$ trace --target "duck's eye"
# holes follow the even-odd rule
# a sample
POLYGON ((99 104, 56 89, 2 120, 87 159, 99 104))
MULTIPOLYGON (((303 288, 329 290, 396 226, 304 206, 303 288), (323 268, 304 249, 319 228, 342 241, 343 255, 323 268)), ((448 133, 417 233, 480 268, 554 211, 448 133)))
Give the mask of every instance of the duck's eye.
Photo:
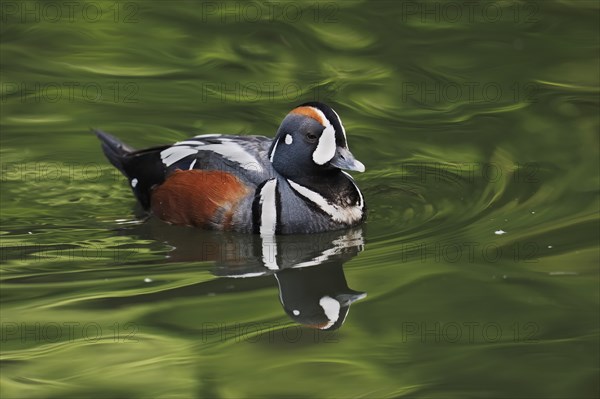
POLYGON ((307 141, 312 142, 310 143, 316 142, 318 138, 315 134, 311 133, 307 133, 306 136, 307 141))

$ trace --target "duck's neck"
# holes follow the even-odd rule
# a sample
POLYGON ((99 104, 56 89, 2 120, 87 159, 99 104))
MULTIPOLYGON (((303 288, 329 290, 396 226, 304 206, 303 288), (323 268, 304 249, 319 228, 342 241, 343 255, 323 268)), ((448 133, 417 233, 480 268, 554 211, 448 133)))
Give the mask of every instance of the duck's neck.
MULTIPOLYGON (((312 191, 317 193, 324 198, 330 203, 345 207, 349 205, 354 205, 361 202, 361 195, 356 186, 348 176, 338 169, 333 169, 332 172, 325 174, 320 174, 317 176, 305 176, 287 179, 293 187, 298 185, 312 191)), ((298 186, 294 189, 297 191, 298 186)))

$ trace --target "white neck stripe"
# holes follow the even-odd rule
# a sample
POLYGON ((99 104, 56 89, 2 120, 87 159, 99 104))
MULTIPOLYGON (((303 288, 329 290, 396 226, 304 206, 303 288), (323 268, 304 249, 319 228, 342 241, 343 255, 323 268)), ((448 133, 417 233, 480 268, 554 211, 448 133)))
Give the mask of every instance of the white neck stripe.
POLYGON ((300 195, 313 203, 330 216, 334 221, 347 224, 351 224, 360 220, 363 216, 363 206, 362 195, 360 195, 361 201, 358 205, 347 206, 347 207, 332 204, 328 201, 320 194, 301 185, 289 179, 286 179, 294 191, 300 195))

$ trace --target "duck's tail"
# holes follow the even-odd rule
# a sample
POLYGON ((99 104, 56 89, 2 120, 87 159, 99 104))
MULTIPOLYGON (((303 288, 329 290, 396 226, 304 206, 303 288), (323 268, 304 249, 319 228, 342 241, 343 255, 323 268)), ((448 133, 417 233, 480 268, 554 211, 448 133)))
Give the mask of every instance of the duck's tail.
POLYGON ((112 165, 121 171, 125 176, 129 177, 124 167, 125 159, 131 154, 135 152, 135 149, 126 144, 115 137, 98 129, 92 129, 92 130, 100 140, 102 149, 105 155, 112 165))
POLYGON ((154 187, 163 183, 166 175, 166 169, 161 159, 160 152, 169 146, 151 148, 139 151, 128 145, 112 135, 97 129, 91 129, 101 141, 102 150, 108 159, 122 174, 126 176, 133 191, 140 203, 145 209, 149 209, 150 205, 150 196, 151 192, 154 187))

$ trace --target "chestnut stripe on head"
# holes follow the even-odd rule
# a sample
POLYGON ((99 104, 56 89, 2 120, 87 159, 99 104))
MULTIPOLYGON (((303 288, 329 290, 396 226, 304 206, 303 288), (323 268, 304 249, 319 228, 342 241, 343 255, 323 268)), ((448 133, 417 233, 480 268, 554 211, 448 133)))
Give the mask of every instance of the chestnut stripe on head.
MULTIPOLYGON (((324 119, 328 120, 338 134, 336 136, 336 142, 338 146, 343 147, 347 146, 346 133, 338 114, 332 108, 325 104, 317 102, 309 102, 302 104, 299 108, 312 108, 316 110, 320 111, 324 119)), ((321 122, 324 126, 326 124, 321 122)))
POLYGON ((300 106, 289 112, 292 114, 303 115, 311 118, 315 120, 321 124, 321 125, 325 126, 324 118, 326 119, 322 112, 316 108, 311 106, 300 106))

